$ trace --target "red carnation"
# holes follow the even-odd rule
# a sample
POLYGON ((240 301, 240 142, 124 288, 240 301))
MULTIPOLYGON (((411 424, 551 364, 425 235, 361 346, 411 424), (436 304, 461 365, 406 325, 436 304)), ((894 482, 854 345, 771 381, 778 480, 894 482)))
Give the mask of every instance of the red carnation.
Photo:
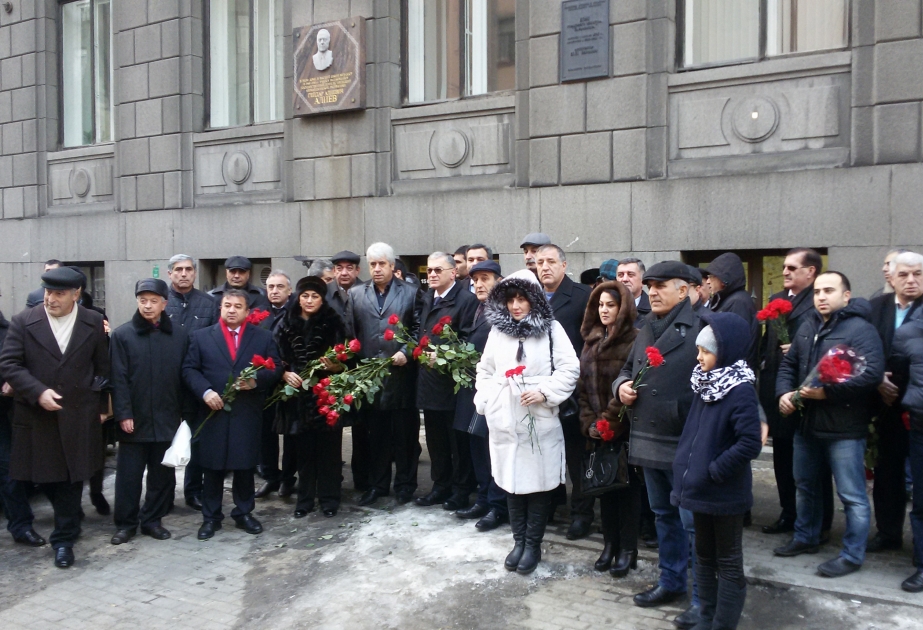
POLYGON ((383 337, 385 341, 390 341, 394 339, 395 334, 393 330, 389 329, 387 329, 384 333, 383 337))
POLYGON ((509 378, 509 377, 522 375, 525 369, 525 365, 520 365, 515 368, 511 369, 506 372, 506 377, 509 378))
POLYGON ((652 346, 648 346, 645 351, 648 361, 652 367, 657 367, 661 366, 664 362, 663 356, 660 351, 656 347, 652 346))
POLYGON ((603 441, 609 441, 613 440, 615 436, 615 432, 613 430, 609 430, 602 433, 601 437, 603 441))
POLYGON ((334 426, 339 418, 339 413, 335 411, 331 411, 326 414, 326 424, 331 427, 334 426))
POLYGON ((422 345, 418 345, 412 352, 412 356, 413 360, 418 360, 421 355, 423 351, 423 347, 422 345))
POLYGON ((441 335, 444 329, 444 325, 440 323, 438 323, 433 327, 432 332, 437 335, 441 335))
POLYGON ((361 344, 358 339, 354 339, 349 342, 348 347, 350 352, 354 353, 358 353, 361 349, 361 344))
POLYGON ((763 309, 757 312, 756 317, 757 321, 764 321, 772 319, 772 314, 767 307, 766 309, 763 309))
POLYGON ((316 384, 312 387, 312 391, 316 396, 320 396, 322 392, 326 392, 325 391, 323 387, 319 382, 318 384, 316 384))
POLYGON ((274 371, 276 368, 276 366, 273 359, 271 357, 264 360, 264 368, 268 370, 274 371))
POLYGON ((353 403, 354 399, 353 395, 349 394, 346 394, 343 398, 343 403, 347 405, 351 405, 353 403))
POLYGON ((779 315, 787 315, 792 312, 793 306, 791 302, 783 298, 778 298, 769 302, 767 307, 779 315))
POLYGON ((245 321, 251 324, 258 325, 270 315, 269 311, 264 311, 259 309, 255 309, 249 313, 245 321))
POLYGON ((338 354, 341 353, 345 352, 346 348, 345 344, 340 343, 342 344, 338 344, 333 347, 334 352, 338 354))
POLYGON ((450 325, 452 320, 452 316, 443 316, 438 322, 439 324, 446 325, 450 325))
POLYGON ((320 381, 319 384, 323 387, 325 388, 331 384, 331 381, 329 377, 326 377, 320 381))
POLYGON ((601 434, 611 429, 609 422, 603 419, 601 419, 596 422, 596 427, 597 431, 601 434))
POLYGON ((326 401, 328 405, 335 405, 337 401, 335 396, 331 394, 329 396, 328 394, 326 401))
POLYGON ((396 325, 400 322, 399 317, 397 314, 393 314, 389 317, 388 321, 389 325, 396 325))
POLYGON ((324 405, 319 407, 318 410, 319 414, 324 416, 328 415, 331 411, 328 406, 324 405))
POLYGON ((343 362, 349 359, 349 355, 344 352, 345 353, 340 353, 336 355, 337 360, 343 362))
POLYGON ((818 365, 818 374, 821 382, 829 384, 836 383, 842 383, 849 379, 852 372, 852 365, 848 360, 833 356, 831 357, 825 357, 818 365))
POLYGON ((431 341, 430 338, 426 335, 425 335, 420 339, 419 346, 426 348, 430 343, 431 341))
POLYGON ((259 355, 254 355, 251 361, 252 365, 257 368, 265 367, 266 363, 266 359, 265 359, 259 355))

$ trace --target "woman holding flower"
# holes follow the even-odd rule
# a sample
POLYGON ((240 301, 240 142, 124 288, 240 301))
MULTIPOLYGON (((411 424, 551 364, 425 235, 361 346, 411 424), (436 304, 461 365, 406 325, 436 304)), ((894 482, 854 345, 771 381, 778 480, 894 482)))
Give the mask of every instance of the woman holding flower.
MULTIPOLYGON (((632 293, 618 281, 604 282, 595 288, 589 299, 581 329, 585 343, 580 359, 580 377, 577 387, 579 398, 581 428, 584 435, 591 440, 587 448, 593 448, 601 442, 611 442, 618 448, 629 439, 629 423, 620 421, 621 401, 612 394, 611 384, 618 376, 628 356, 637 333, 634 324, 637 314, 632 293)), ((600 497, 600 510, 605 547, 595 565, 597 571, 609 570, 614 577, 624 577, 637 561, 637 544, 641 494, 644 488, 633 466, 629 473, 630 487, 609 492, 600 497)))
POLYGON ((508 570, 528 574, 534 570, 541 558, 541 545, 554 491, 565 479, 564 437, 557 409, 574 391, 579 373, 579 361, 562 326, 554 320, 551 308, 541 286, 530 271, 525 270, 513 274, 494 287, 486 302, 486 318, 492 327, 477 369, 475 404, 477 412, 485 416, 489 430, 489 442, 492 473, 496 484, 508 493, 508 510, 515 545, 503 564, 508 570))
MULTIPOLYGON (((332 517, 337 513, 340 501, 342 477, 341 468, 342 424, 337 417, 330 423, 327 394, 312 389, 301 393, 278 405, 275 428, 278 433, 294 437, 298 467, 298 485, 297 500, 294 516, 300 519, 313 510, 317 499, 325 516, 332 517)), ((295 292, 296 299, 291 303, 275 333, 276 340, 284 366, 283 381, 294 388, 302 388, 301 373, 309 363, 319 360, 326 370, 314 373, 321 379, 344 368, 343 363, 324 357, 327 350, 345 342, 346 332, 342 318, 326 301, 326 285, 320 277, 306 277, 298 281, 295 292)))

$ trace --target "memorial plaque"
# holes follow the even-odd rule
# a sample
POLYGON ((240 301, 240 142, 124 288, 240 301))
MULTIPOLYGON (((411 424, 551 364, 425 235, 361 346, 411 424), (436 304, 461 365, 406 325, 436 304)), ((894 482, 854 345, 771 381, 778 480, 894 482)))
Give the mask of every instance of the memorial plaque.
POLYGON ((366 88, 365 79, 365 21, 362 16, 297 28, 293 30, 294 63, 294 116, 302 116, 360 109, 365 109, 366 88))
POLYGON ((609 0, 569 0, 562 3, 561 57, 560 76, 562 82, 609 76, 609 0))

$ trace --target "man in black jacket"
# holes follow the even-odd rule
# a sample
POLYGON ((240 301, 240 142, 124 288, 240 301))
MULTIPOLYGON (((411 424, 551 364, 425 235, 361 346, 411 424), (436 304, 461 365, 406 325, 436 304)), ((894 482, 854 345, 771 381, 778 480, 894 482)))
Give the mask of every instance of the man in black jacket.
POLYGON ((737 254, 729 252, 718 256, 704 271, 711 296, 707 307, 714 312, 733 312, 745 320, 750 327, 750 346, 746 355, 748 364, 754 372, 758 372, 758 363, 760 328, 755 316, 757 311, 752 296, 746 289, 746 273, 742 262, 737 254))
MULTIPOLYGON (((779 367, 791 344, 781 344, 773 325, 767 325, 762 341, 762 360, 759 380, 760 401, 766 413, 770 432, 773 438, 773 466, 781 508, 781 513, 777 521, 761 529, 766 534, 786 533, 793 531, 796 518, 796 489, 793 468, 793 448, 797 422, 792 418, 783 417, 779 412, 778 400, 775 390, 779 367)), ((822 258, 814 249, 796 248, 787 252, 783 265, 783 290, 769 297, 769 302, 780 298, 792 302, 792 311, 787 315, 786 324, 790 340, 794 339, 799 328, 806 318, 814 317, 813 287, 814 279, 822 270, 822 258)), ((821 531, 825 533, 830 530, 833 514, 833 500, 831 476, 828 471, 822 473, 824 516, 821 531)))
POLYGON ((877 533, 868 543, 867 552, 875 552, 885 549, 901 549, 906 500, 904 463, 909 453, 909 436, 901 417, 902 411, 900 401, 908 381, 907 364, 893 357, 892 347, 896 331, 906 322, 914 317, 923 302, 923 256, 913 252, 901 252, 890 261, 889 280, 894 289, 894 294, 883 294, 871 301, 871 321, 881 337, 888 369, 878 387, 878 403, 872 414, 877 417, 876 429, 879 437, 877 463, 874 468, 873 499, 877 533))
POLYGON ((216 302, 215 311, 216 319, 220 313, 222 296, 228 290, 233 288, 242 291, 247 294, 248 302, 248 307, 250 311, 257 309, 264 311, 271 312, 271 305, 264 291, 250 283, 252 264, 250 260, 243 256, 232 256, 225 260, 226 282, 210 291, 209 295, 213 296, 216 302))
POLYGON ((651 307, 649 297, 643 290, 644 284, 642 280, 646 270, 644 263, 639 258, 629 257, 620 260, 617 267, 616 279, 628 288, 634 298, 638 316, 635 326, 640 328, 643 317, 651 312, 651 307))
POLYGON ((821 466, 826 461, 833 474, 838 495, 845 507, 846 525, 842 551, 838 557, 819 565, 818 571, 826 577, 839 577, 858 570, 864 561, 870 518, 870 508, 865 485, 864 459, 871 395, 884 376, 884 355, 881 342, 876 330, 869 321, 870 309, 868 302, 860 298, 851 299, 849 280, 839 272, 829 271, 818 276, 814 283, 814 305, 819 315, 806 319, 799 329, 780 367, 776 387, 780 412, 787 417, 798 411, 794 397, 797 391, 803 405, 800 428, 794 439, 794 467, 797 489, 797 517, 794 536, 790 543, 773 551, 779 556, 794 556, 804 553, 817 553, 821 533, 820 502, 821 466), (818 380, 807 386, 802 385, 828 351, 843 344, 865 360, 865 371, 843 382, 825 383, 818 380))
MULTIPOLYGON (((44 297, 44 288, 39 288, 29 293, 27 297, 26 304, 26 308, 28 309, 43 303, 44 297)), ((61 267, 63 264, 60 260, 54 259, 49 259, 44 263, 43 270, 43 274, 53 269, 61 267)))
POLYGON ((182 366, 188 343, 188 333, 163 314, 167 303, 168 287, 163 280, 149 278, 138 282, 135 291, 138 308, 131 321, 117 328, 111 335, 110 347, 113 412, 118 425, 119 443, 116 476, 114 522, 117 530, 110 542, 116 545, 125 543, 135 535, 139 526, 142 533, 158 540, 168 539, 172 534, 160 524, 172 501, 175 484, 174 470, 161 464, 182 419, 191 420, 195 413, 195 402, 185 388, 182 379, 182 366), (145 469, 147 490, 143 506, 139 507, 145 469))
MULTIPOLYGON (((424 365, 419 368, 416 392, 417 407, 423 411, 427 447, 431 462, 432 490, 426 495, 415 500, 416 505, 425 506, 443 504, 444 509, 454 511, 468 507, 470 494, 476 486, 467 434, 453 431, 456 402, 453 376, 439 373, 435 368, 424 365)), ((429 288, 424 297, 420 318, 420 331, 418 340, 428 336, 434 345, 440 344, 438 331, 447 318, 452 329, 465 339, 478 305, 477 299, 468 289, 468 282, 463 283, 456 281, 456 262, 450 254, 435 251, 427 260, 427 276, 429 288)))
MULTIPOLYGON (((217 301, 210 295, 194 287, 197 274, 197 263, 193 257, 185 254, 176 254, 168 262, 168 273, 170 280, 168 299, 165 311, 173 327, 183 329, 188 337, 198 330, 214 325, 217 321, 217 301)), ((185 467, 184 494, 186 504, 196 510, 201 510, 201 499, 203 483, 203 472, 194 455, 185 467)))
POLYGON ((341 316, 345 316, 348 293, 350 289, 360 283, 358 278, 360 258, 358 254, 344 249, 330 258, 334 266, 335 280, 328 285, 327 301, 341 316))
MULTIPOLYGON (((573 282, 566 274, 567 264, 565 252, 555 244, 539 246, 536 255, 537 276, 553 309, 554 317, 562 326, 571 342, 578 357, 582 352, 584 341, 580 332, 590 293, 588 286, 573 282)), ((594 515, 594 498, 584 496, 581 487, 586 440, 581 433, 575 397, 568 403, 574 412, 568 416, 562 407, 560 417, 564 434, 566 462, 572 485, 571 498, 571 510, 572 522, 566 537, 572 541, 589 535, 594 515)), ((567 499, 563 486, 555 500, 558 504, 567 499)))

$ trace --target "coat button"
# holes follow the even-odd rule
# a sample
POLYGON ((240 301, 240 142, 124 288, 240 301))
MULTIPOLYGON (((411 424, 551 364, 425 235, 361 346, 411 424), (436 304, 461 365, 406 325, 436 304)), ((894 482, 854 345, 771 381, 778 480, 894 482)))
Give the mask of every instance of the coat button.
POLYGON ((654 389, 651 392, 652 397, 657 395, 657 391, 658 390, 654 389))

